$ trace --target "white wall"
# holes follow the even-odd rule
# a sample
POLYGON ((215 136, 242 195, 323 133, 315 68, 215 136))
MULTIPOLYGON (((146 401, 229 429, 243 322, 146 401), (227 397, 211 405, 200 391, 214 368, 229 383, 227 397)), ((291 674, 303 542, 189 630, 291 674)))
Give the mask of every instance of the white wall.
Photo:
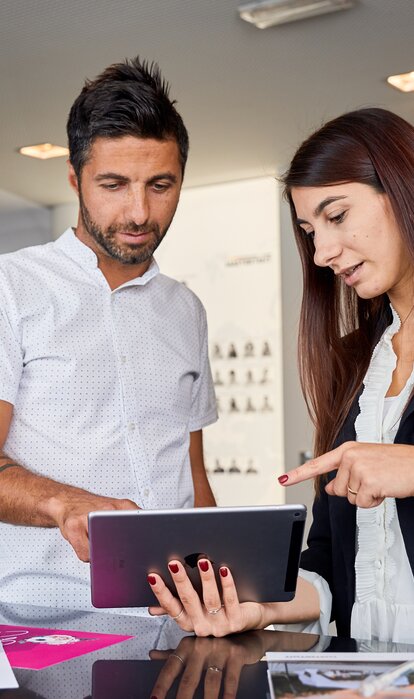
POLYGON ((76 227, 78 216, 78 203, 70 203, 53 207, 52 212, 51 228, 52 238, 56 239, 69 227, 76 227))
POLYGON ((284 471, 280 267, 278 190, 274 179, 267 177, 187 189, 183 191, 174 221, 156 257, 165 273, 186 283, 201 298, 208 315, 210 356, 219 409, 219 422, 204 430, 205 460, 213 490, 220 505, 272 504, 284 501, 285 492, 277 482, 277 476, 284 471))
POLYGON ((0 211, 0 253, 11 252, 24 247, 40 244, 48 242, 52 239, 52 217, 51 210, 43 207, 34 207, 15 210, 0 211))

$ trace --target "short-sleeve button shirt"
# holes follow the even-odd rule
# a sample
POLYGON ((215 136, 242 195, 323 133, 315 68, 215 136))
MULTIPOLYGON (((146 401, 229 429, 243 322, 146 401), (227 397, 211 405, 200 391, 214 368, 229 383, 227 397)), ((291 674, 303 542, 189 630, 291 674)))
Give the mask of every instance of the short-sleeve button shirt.
MULTIPOLYGON (((13 420, 4 449, 6 454, 35 473, 106 496, 131 499, 143 508, 172 508, 193 506, 194 497, 189 456, 189 434, 217 420, 214 391, 208 357, 206 316, 201 302, 187 287, 161 274, 154 260, 145 274, 111 290, 98 266, 96 254, 68 229, 57 241, 0 256, 0 399, 14 404, 13 420)), ((58 530, 0 525, 0 598, 40 604, 62 604, 61 589, 65 589, 65 605, 89 607, 89 567, 79 561, 58 530)))

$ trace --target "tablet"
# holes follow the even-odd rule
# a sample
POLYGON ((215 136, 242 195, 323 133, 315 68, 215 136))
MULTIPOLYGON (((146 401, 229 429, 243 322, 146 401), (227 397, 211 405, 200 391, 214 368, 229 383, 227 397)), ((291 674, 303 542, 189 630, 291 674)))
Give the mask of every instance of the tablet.
POLYGON ((183 563, 195 588, 202 594, 197 561, 205 556, 211 561, 219 585, 219 568, 224 565, 230 568, 236 583, 240 601, 288 601, 294 598, 306 515, 305 505, 269 506, 217 508, 203 508, 172 510, 106 511, 89 513, 89 526, 91 589, 92 605, 99 608, 152 606, 158 604, 147 580, 147 575, 154 572, 160 574, 174 595, 176 591, 168 569, 168 560, 177 559, 183 563))

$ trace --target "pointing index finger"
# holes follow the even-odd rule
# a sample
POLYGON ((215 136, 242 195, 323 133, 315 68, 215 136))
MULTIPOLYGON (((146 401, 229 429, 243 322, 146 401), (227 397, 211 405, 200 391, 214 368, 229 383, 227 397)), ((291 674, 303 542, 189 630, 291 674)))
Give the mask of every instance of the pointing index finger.
POLYGON ((337 469, 340 463, 341 447, 335 449, 320 456, 310 460, 304 464, 284 474, 278 478, 279 483, 282 485, 288 486, 296 484, 317 476, 325 474, 337 469))

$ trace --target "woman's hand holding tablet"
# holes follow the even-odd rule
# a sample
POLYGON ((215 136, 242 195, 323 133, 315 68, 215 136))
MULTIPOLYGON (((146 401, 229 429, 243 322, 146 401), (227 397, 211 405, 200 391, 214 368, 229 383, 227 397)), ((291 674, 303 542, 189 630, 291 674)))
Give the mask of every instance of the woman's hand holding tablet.
POLYGON ((202 587, 202 601, 187 575, 184 567, 179 561, 171 560, 168 565, 178 596, 173 595, 159 575, 151 572, 148 576, 148 581, 154 594, 160 603, 160 607, 150 607, 149 612, 153 615, 161 615, 168 614, 184 631, 193 632, 198 636, 213 636, 220 637, 233 633, 255 629, 261 629, 273 623, 292 623, 319 618, 319 601, 317 592, 311 584, 300 578, 298 580, 296 596, 292 601, 263 603, 249 602, 239 603, 237 591, 230 569, 226 567, 220 567, 221 591, 217 585, 213 569, 208 559, 199 559, 198 566, 202 587))
POLYGON ((237 591, 229 568, 225 567, 220 568, 221 591, 217 585, 213 569, 207 559, 201 559, 197 562, 202 584, 202 591, 203 601, 199 597, 186 573, 184 566, 178 561, 170 561, 168 565, 178 596, 174 597, 159 575, 151 573, 148 578, 152 590, 160 603, 160 607, 150 607, 149 612, 154 615, 167 614, 176 621, 181 628, 186 631, 193 631, 199 636, 223 636, 231 633, 264 627, 264 611, 267 604, 251 602, 239 603, 237 591))

